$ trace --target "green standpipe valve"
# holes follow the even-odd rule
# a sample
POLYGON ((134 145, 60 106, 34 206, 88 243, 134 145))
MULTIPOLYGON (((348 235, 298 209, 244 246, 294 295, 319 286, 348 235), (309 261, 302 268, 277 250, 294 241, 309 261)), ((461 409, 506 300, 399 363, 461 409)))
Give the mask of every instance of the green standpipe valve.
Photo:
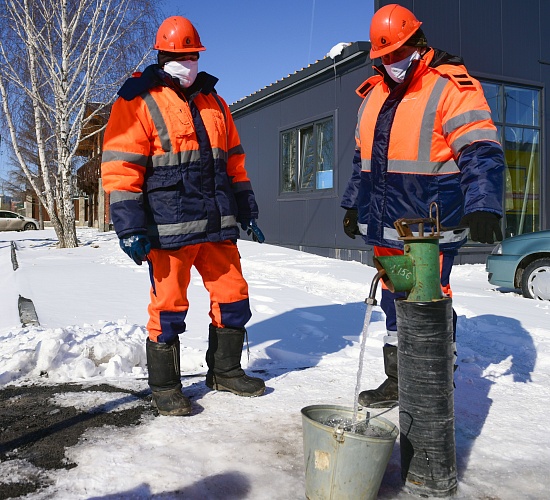
POLYGON ((430 208, 430 216, 434 210, 436 216, 423 219, 399 219, 394 224, 400 238, 404 243, 404 254, 395 256, 380 256, 374 258, 375 266, 381 275, 381 279, 392 292, 407 292, 407 301, 424 302, 442 299, 440 278, 439 241, 441 237, 440 232, 439 219, 436 203, 431 203, 430 208), (418 234, 414 235, 409 225, 418 224, 418 234), (431 228, 430 232, 426 235, 424 229, 427 226, 431 228))

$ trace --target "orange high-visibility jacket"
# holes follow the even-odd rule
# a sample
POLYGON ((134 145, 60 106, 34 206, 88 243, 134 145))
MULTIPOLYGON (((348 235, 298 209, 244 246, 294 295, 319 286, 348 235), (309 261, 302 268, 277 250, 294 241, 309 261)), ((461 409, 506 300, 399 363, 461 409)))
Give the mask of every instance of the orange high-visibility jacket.
POLYGON ((120 238, 135 234, 147 234, 154 248, 173 248, 209 241, 237 240, 239 233, 237 221, 257 218, 258 210, 251 184, 244 166, 245 157, 236 128, 227 104, 214 90, 216 78, 203 72, 199 73, 190 95, 185 95, 157 65, 151 65, 137 78, 130 78, 119 92, 120 96, 114 104, 105 133, 101 168, 103 187, 110 195, 110 211, 115 230, 120 238))
MULTIPOLYGON (((419 61, 415 61, 405 81, 391 89, 384 80, 383 71, 364 82, 357 91, 364 99, 359 109, 356 133, 356 154, 353 174, 341 203, 343 208, 357 208, 360 231, 368 244, 397 248, 403 248, 393 224, 399 218, 426 218, 430 216, 429 207, 432 202, 437 202, 442 227, 456 227, 464 214, 481 210, 502 215, 502 178, 504 159, 497 132, 480 83, 468 74, 461 59, 431 48, 419 61)), ((466 241, 467 231, 445 231, 439 245, 443 249, 456 249, 466 241)))

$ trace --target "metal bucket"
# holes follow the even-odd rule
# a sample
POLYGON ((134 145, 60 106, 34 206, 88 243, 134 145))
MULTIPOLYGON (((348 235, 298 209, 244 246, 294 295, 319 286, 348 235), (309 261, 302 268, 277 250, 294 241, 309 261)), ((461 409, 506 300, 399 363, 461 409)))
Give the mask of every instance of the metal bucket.
MULTIPOLYGON (((332 405, 315 405, 302 408, 303 442, 304 448, 306 483, 306 497, 310 500, 323 500, 376 499, 381 482, 399 432, 395 425, 382 417, 368 417, 368 431, 366 435, 355 432, 348 432, 340 426, 333 427, 324 423, 335 417, 351 422, 353 415, 353 409, 332 405)), ((365 425, 367 416, 360 413, 356 423, 365 425)))

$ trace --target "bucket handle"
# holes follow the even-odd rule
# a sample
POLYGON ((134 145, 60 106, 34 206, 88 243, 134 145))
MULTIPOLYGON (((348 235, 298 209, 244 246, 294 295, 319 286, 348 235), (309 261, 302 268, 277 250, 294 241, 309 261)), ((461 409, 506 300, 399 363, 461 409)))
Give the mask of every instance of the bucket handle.
MULTIPOLYGON (((340 424, 333 427, 333 438, 339 443, 343 443, 345 440, 345 432, 347 432, 344 426, 340 424)), ((368 423, 372 419, 374 419, 392 410, 398 406, 398 401, 395 401, 391 406, 385 409, 381 412, 371 416, 371 412, 367 411, 364 422, 368 423)), ((354 432, 358 422, 356 422, 352 427, 352 432, 354 432)), ((385 403, 387 404, 387 400, 385 403)))
POLYGON ((343 443, 345 440, 344 432, 345 432, 344 428, 337 425, 334 429, 333 436, 335 440, 339 443, 343 443))
MULTIPOLYGON (((398 407, 398 402, 397 400, 392 402, 394 403, 389 407, 385 409, 381 412, 376 414, 377 415, 371 415, 371 412, 367 411, 365 418, 365 422, 368 423, 369 421, 387 413, 397 407, 398 407)), ((374 404, 369 408, 375 408, 374 404)), ((357 426, 358 422, 356 422, 354 426, 355 427, 357 426)), ((384 404, 388 404, 388 401, 385 401, 384 404)))
MULTIPOLYGON (((399 404, 397 400, 391 402, 393 403, 383 411, 375 415, 371 415, 368 411, 365 420, 367 421, 371 419, 376 418, 387 413, 397 407, 399 404)), ((371 409, 376 408, 376 403, 372 403, 374 404, 370 407, 371 409)), ((381 404, 386 404, 390 401, 385 401, 381 404)))

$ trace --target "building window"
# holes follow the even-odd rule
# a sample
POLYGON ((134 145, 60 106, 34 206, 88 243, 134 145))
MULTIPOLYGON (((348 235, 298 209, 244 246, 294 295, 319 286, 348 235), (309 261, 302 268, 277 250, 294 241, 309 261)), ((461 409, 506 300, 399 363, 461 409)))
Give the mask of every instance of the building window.
POLYGON ((334 164, 334 122, 332 118, 318 121, 283 131, 280 136, 281 152, 281 193, 298 193, 319 191, 333 188, 334 164))
POLYGON ((506 164, 504 209, 505 213, 505 236, 511 236, 540 230, 540 170, 541 166, 540 153, 541 121, 540 90, 536 88, 490 82, 481 82, 492 113, 492 118, 499 132, 505 155, 506 164))

